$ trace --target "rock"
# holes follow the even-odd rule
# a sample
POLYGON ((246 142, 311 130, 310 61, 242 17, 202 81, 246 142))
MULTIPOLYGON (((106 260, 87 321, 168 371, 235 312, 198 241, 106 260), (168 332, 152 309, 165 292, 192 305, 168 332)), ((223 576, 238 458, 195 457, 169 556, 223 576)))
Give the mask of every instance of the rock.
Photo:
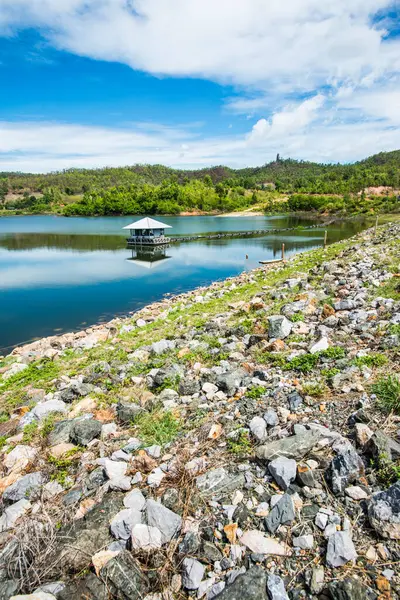
POLYGON ((327 525, 328 521, 328 515, 324 513, 320 512, 318 512, 315 518, 315 523, 318 528, 322 530, 324 530, 327 525))
POLYGON ((108 561, 118 555, 118 551, 104 550, 99 552, 92 556, 92 563, 95 569, 96 575, 100 575, 100 570, 106 565, 108 561))
POLYGON ((270 533, 275 533, 280 525, 290 523, 295 520, 295 510, 292 498, 289 494, 285 493, 277 503, 273 507, 267 516, 264 520, 266 528, 270 533))
POLYGON ((119 478, 125 475, 127 470, 128 466, 125 462, 120 462, 114 461, 107 458, 99 460, 103 465, 106 476, 111 480, 114 479, 119 478))
POLYGON ((7 503, 13 503, 25 498, 30 499, 28 500, 34 499, 39 495, 41 487, 44 485, 45 481, 44 475, 40 472, 34 472, 23 476, 14 483, 6 488, 3 493, 3 501, 7 503))
POLYGON ((349 484, 359 479, 364 474, 364 466, 360 457, 352 446, 346 446, 333 458, 326 474, 332 490, 336 494, 342 493, 349 484))
POLYGON ((137 550, 142 550, 146 551, 155 550, 162 547, 162 536, 160 530, 157 528, 142 524, 138 524, 133 527, 131 537, 132 549, 137 550))
POLYGON ((381 431, 376 431, 371 437, 366 445, 365 450, 366 454, 370 455, 379 462, 384 457, 384 461, 395 461, 400 459, 400 444, 381 431))
POLYGON ((20 595, 13 596, 9 599, 11 600, 56 600, 56 597, 52 594, 44 592, 34 592, 36 593, 25 595, 20 595))
POLYGON ((160 530, 163 544, 168 542, 179 533, 182 525, 182 521, 181 517, 161 504, 151 499, 146 502, 146 508, 147 524, 152 527, 156 527, 160 530))
POLYGON ((287 490, 291 483, 295 480, 297 468, 296 461, 282 456, 271 461, 268 466, 268 470, 274 479, 281 489, 287 490))
POLYGON ((3 373, 2 377, 2 381, 7 381, 8 379, 16 374, 21 372, 27 368, 28 368, 28 365, 23 363, 18 363, 16 362, 11 365, 7 371, 3 373))
POLYGON ((68 443, 70 440, 70 433, 75 421, 71 420, 64 420, 55 423, 53 428, 48 437, 48 442, 49 446, 54 446, 63 443, 68 443))
POLYGON ((205 569, 201 563, 195 559, 191 558, 184 558, 182 565, 182 583, 185 588, 189 590, 197 590, 203 578, 205 569))
POLYGON ((222 467, 213 469, 202 475, 196 478, 196 484, 203 497, 215 496, 218 500, 223 494, 228 494, 245 485, 245 478, 243 473, 239 473, 235 475, 230 473, 222 467))
POLYGON ((123 423, 129 424, 133 423, 136 417, 144 412, 144 409, 140 406, 138 404, 126 402, 119 402, 116 407, 116 410, 119 421, 123 423))
POLYGON ((265 420, 260 417, 256 416, 249 422, 249 428, 251 432, 255 439, 261 442, 266 438, 267 434, 267 424, 265 420))
POLYGON ((0 533, 8 530, 13 528, 20 517, 21 518, 31 507, 31 503, 23 498, 21 499, 5 509, 3 513, 0 517, 0 533))
POLYGON ((140 511, 144 510, 146 504, 146 500, 142 493, 139 489, 134 489, 129 493, 124 496, 123 502, 125 507, 134 509, 140 511))
POLYGON ((40 421, 42 420, 50 414, 55 413, 67 413, 67 407, 65 403, 61 400, 49 400, 44 402, 38 403, 32 410, 29 414, 37 420, 40 421))
POLYGON ((16 445, 4 458, 3 463, 7 470, 10 471, 19 473, 25 469, 33 462, 37 455, 37 450, 29 446, 21 445, 16 445))
POLYGON ((218 375, 216 381, 216 385, 229 396, 233 396, 238 389, 241 385, 243 380, 246 375, 245 371, 241 369, 230 371, 218 375))
POLYGON ((337 600, 377 600, 377 594, 372 589, 367 586, 365 582, 355 577, 348 577, 340 581, 333 581, 328 584, 329 593, 332 599, 337 600))
POLYGON ((326 337, 322 337, 320 340, 312 344, 309 348, 309 352, 312 354, 323 351, 328 349, 329 345, 328 339, 326 337))
POLYGON ((312 571, 310 583, 310 589, 313 594, 318 594, 322 591, 324 587, 325 571, 324 567, 322 565, 313 568, 312 571))
POLYGON ((143 573, 139 563, 133 557, 131 553, 127 551, 123 551, 114 558, 109 561, 101 570, 101 577, 108 583, 112 584, 113 588, 117 591, 116 596, 128 600, 137 600, 144 597, 149 591, 150 587, 148 579, 143 573))
POLYGON ((312 429, 313 430, 308 430, 304 433, 272 441, 256 448, 255 453, 257 458, 271 461, 282 456, 298 460, 303 458, 307 453, 311 451, 318 442, 321 436, 320 430, 312 429))
POLYGON ((133 527, 138 524, 142 524, 142 513, 139 511, 132 508, 128 508, 122 510, 116 514, 113 518, 110 523, 110 528, 111 532, 116 539, 120 539, 127 540, 130 538, 133 527))
POLYGON ((275 410, 271 408, 268 408, 263 417, 266 423, 269 427, 275 427, 279 422, 278 416, 275 410))
POLYGON ((285 545, 278 542, 272 538, 265 536, 260 530, 248 530, 240 538, 240 543, 250 549, 255 554, 271 555, 286 556, 290 555, 290 551, 285 545))
POLYGON ((294 547, 309 550, 313 548, 314 544, 314 539, 313 535, 309 534, 297 537, 293 537, 292 542, 294 547))
POLYGON ((267 576, 265 571, 260 567, 253 567, 243 574, 236 577, 233 583, 227 586, 216 598, 219 600, 268 600, 267 591, 267 576))
POLYGON ((348 562, 357 559, 357 554, 349 532, 347 531, 337 531, 328 538, 328 541, 326 560, 327 564, 332 567, 340 567, 344 565, 348 562))
POLYGON ((292 323, 284 316, 280 315, 273 315, 268 318, 269 327, 268 325, 268 335, 269 339, 284 339, 290 335, 292 327, 292 323))
POLYGON ((93 573, 89 573, 88 575, 68 582, 63 589, 57 593, 57 600, 73 600, 77 599, 92 600, 109 600, 110 596, 106 585, 93 573))
POLYGON ((296 391, 291 393, 288 396, 288 401, 289 407, 291 412, 295 412, 300 408, 303 403, 303 399, 301 395, 296 391))
POLYGON ((84 419, 75 421, 71 428, 70 435, 70 440, 74 443, 78 445, 87 446, 94 438, 99 438, 101 433, 102 423, 94 419, 84 419))
POLYGON ((223 556, 219 549, 212 543, 206 540, 203 540, 199 553, 199 557, 204 561, 212 564, 223 559, 223 556))
POLYGON ((360 500, 368 498, 368 493, 360 487, 358 486, 350 486, 345 489, 345 494, 354 500, 360 500))
POLYGON ((200 384, 198 380, 189 378, 180 380, 178 390, 180 395, 183 396, 192 395, 200 391, 200 384))
POLYGON ((373 528, 384 538, 396 539, 400 539, 400 480, 399 480, 386 490, 373 495, 368 505, 368 514, 369 520, 373 528))
POLYGON ((373 435, 373 431, 364 423, 356 423, 355 425, 356 439, 358 444, 362 447, 364 447, 368 442, 373 435))
POLYGON ((281 577, 274 574, 269 574, 267 581, 267 587, 268 597, 272 600, 289 600, 289 597, 286 592, 284 583, 281 577))
POLYGON ((5 600, 9 600, 11 597, 15 596, 20 588, 20 586, 19 581, 7 579, 9 580, 0 581, 0 598, 5 600))

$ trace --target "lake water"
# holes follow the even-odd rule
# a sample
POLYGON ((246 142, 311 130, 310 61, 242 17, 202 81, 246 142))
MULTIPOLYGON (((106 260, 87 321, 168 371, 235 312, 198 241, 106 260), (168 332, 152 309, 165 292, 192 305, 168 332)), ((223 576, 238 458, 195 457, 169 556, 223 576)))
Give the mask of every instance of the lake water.
MULTIPOLYGON (((258 261, 280 257, 281 243, 285 243, 287 255, 321 246, 324 234, 324 229, 300 230, 249 238, 211 240, 183 243, 165 248, 165 256, 137 255, 126 247, 126 233, 121 228, 133 221, 136 217, 70 218, 47 216, 0 217, 0 352, 9 352, 14 346, 36 338, 78 329, 134 311, 169 294, 184 292, 259 266, 258 261)), ((311 225, 312 221, 287 216, 257 217, 227 217, 202 216, 198 217, 161 217, 162 221, 172 226, 171 235, 177 235, 291 227, 311 225)), ((353 235, 365 227, 364 222, 353 221, 328 226, 328 241, 333 242, 353 235)))

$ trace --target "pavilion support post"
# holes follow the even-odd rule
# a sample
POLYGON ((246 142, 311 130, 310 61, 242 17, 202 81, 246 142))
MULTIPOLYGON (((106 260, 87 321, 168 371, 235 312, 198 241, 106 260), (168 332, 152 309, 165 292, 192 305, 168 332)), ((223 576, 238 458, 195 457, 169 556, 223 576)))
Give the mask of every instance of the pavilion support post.
POLYGON ((324 237, 324 249, 326 249, 327 243, 327 230, 325 230, 324 237))
POLYGON ((286 260, 285 259, 285 245, 286 244, 282 243, 282 261, 286 260))

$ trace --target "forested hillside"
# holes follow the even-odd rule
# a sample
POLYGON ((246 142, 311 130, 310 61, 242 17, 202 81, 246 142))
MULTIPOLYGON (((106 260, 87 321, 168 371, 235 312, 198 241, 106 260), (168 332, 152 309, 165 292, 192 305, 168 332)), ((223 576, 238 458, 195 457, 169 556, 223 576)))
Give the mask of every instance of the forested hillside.
POLYGON ((46 174, 0 173, 0 204, 5 211, 46 212, 59 212, 67 215, 86 214, 178 213, 184 211, 222 211, 239 209, 252 204, 261 204, 271 210, 275 210, 279 199, 281 210, 346 211, 350 206, 352 212, 360 208, 357 198, 388 197, 388 202, 382 209, 395 209, 400 182, 400 150, 378 154, 353 164, 320 164, 277 157, 275 161, 256 168, 232 169, 220 166, 199 170, 178 170, 159 165, 136 165, 129 167, 94 169, 75 169, 46 174), (289 203, 286 196, 282 205, 282 195, 289 195, 289 203), (377 190, 371 188, 386 188, 377 190))

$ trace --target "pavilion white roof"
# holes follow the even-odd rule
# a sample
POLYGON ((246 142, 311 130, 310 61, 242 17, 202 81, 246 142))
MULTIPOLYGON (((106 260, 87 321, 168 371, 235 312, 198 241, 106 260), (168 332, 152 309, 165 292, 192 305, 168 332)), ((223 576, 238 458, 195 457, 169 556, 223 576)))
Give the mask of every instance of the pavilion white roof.
POLYGON ((154 219, 147 217, 123 227, 123 229, 160 229, 171 228, 171 226, 163 223, 154 219))

